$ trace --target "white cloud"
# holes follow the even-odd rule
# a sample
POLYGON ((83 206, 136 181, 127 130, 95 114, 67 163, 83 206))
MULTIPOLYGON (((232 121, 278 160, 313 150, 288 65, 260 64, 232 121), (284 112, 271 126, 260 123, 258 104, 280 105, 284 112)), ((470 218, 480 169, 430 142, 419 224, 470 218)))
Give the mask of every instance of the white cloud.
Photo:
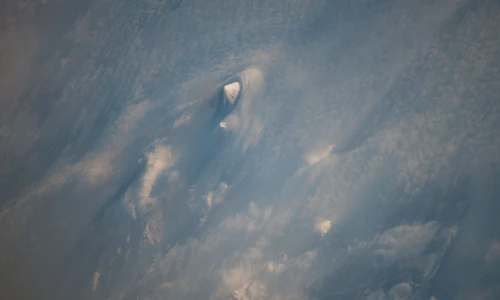
POLYGON ((240 129, 240 120, 238 115, 236 114, 232 114, 228 116, 221 122, 220 122, 219 126, 225 130, 225 131, 238 132, 236 131, 240 129))
POLYGON ((222 269, 222 280, 216 292, 214 293, 212 298, 216 299, 225 298, 230 295, 234 299, 301 299, 305 297, 301 284, 307 281, 306 277, 312 278, 315 270, 310 270, 313 262, 317 256, 317 250, 311 250, 289 260, 285 254, 279 261, 265 261, 264 258, 265 247, 260 249, 258 245, 249 249, 243 255, 238 256, 239 262, 230 268, 222 269), (284 283, 283 278, 287 278, 292 282, 284 283))
POLYGON ((145 239, 142 244, 151 245, 158 244, 161 240, 162 235, 164 226, 163 214, 161 210, 155 209, 153 214, 149 215, 145 218, 145 223, 143 231, 143 236, 145 239))
MULTIPOLYGON (((157 144, 152 151, 146 154, 146 167, 143 175, 140 181, 140 185, 138 193, 138 203, 132 193, 127 193, 125 201, 127 204, 127 208, 133 219, 141 222, 143 228, 141 244, 144 247, 158 244, 161 242, 165 228, 164 212, 156 197, 151 197, 152 190, 159 178, 170 168, 175 164, 176 158, 170 145, 157 144)), ((173 179, 165 176, 164 184, 169 185, 173 179)))
POLYGON ((232 115, 227 120, 227 126, 233 131, 237 133, 238 139, 238 144, 240 144, 244 153, 248 148, 257 144, 263 133, 264 125, 254 108, 254 102, 258 101, 261 95, 264 82, 264 72, 258 68, 250 68, 245 70, 238 75, 241 80, 243 88, 241 98, 238 105, 232 115))
POLYGON ((299 257, 295 260, 295 264, 298 268, 302 270, 311 268, 312 264, 316 258, 317 256, 317 251, 315 250, 311 250, 309 251, 308 251, 299 257))
MULTIPOLYGON (((18 110, 14 115, 14 110, 16 106, 14 101, 6 101, 9 100, 17 100, 27 89, 33 75, 31 69, 37 65, 32 63, 40 47, 41 41, 39 35, 37 35, 37 27, 30 24, 24 24, 18 23, 11 26, 4 27, 0 33, 0 42, 1 48, 0 63, 2 67, 0 71, 0 107, 9 118, 10 123, 3 123, 7 120, 2 120, 3 125, 9 127, 15 124, 23 127, 17 128, 16 133, 20 130, 27 133, 32 130, 36 130, 36 122, 32 122, 32 119, 37 117, 32 115, 28 111, 18 110), (18 121, 23 121, 23 124, 18 121)), ((17 11, 19 17, 26 16, 26 12, 17 11)), ((17 5, 12 5, 11 8, 18 9, 17 5)))
POLYGON ((410 284, 408 283, 401 283, 397 285, 393 287, 392 287, 389 293, 390 298, 396 300, 402 300, 409 299, 412 295, 412 288, 410 284))
POLYGON ((267 263, 267 270, 271 273, 278 275, 279 275, 285 270, 286 266, 285 264, 280 262, 275 262, 271 261, 267 263))
MULTIPOLYGON (((127 211, 130 215, 134 221, 137 220, 137 216, 136 205, 134 202, 130 201, 129 200, 126 204, 126 209, 127 211)), ((127 200, 127 197, 126 198, 127 200)))
POLYGON ((215 205, 219 204, 223 202, 228 189, 228 185, 223 182, 222 181, 214 192, 209 192, 206 197, 206 202, 209 209, 214 205, 215 205))
POLYGON ((100 276, 100 272, 96 272, 98 271, 94 272, 92 280, 92 291, 95 292, 97 290, 99 282, 100 276))
MULTIPOLYGON (((468 151, 481 159, 485 157, 481 143, 492 145, 490 132, 474 140, 474 148, 470 147, 467 138, 496 122, 497 116, 493 115, 489 124, 480 110, 467 114, 474 106, 485 106, 478 96, 469 104, 465 98, 458 104, 464 112, 456 115, 447 105, 448 94, 431 90, 436 96, 429 105, 419 92, 405 92, 407 71, 412 79, 418 60, 414 53, 426 54, 424 42, 430 41, 437 26, 453 12, 452 8, 434 10, 418 4, 420 13, 426 16, 421 23, 403 18, 395 23, 405 26, 387 26, 388 18, 375 19, 374 26, 347 25, 343 30, 368 28, 366 39, 355 41, 356 47, 343 49, 330 31, 315 36, 316 43, 303 52, 299 49, 280 49, 279 55, 268 55, 270 89, 276 92, 271 96, 257 97, 263 88, 263 71, 249 71, 246 75, 245 96, 238 111, 227 120, 235 129, 236 143, 229 142, 225 150, 231 157, 237 145, 246 154, 236 167, 226 165, 215 167, 235 174, 233 190, 242 182, 250 190, 276 183, 272 190, 258 190, 258 201, 241 193, 240 203, 250 203, 248 209, 238 209, 236 200, 233 215, 222 215, 198 237, 187 236, 169 249, 161 266, 152 271, 148 279, 157 275, 177 279, 165 285, 173 295, 208 292, 197 290, 209 286, 218 286, 220 280, 229 285, 226 296, 233 292, 243 298, 273 297, 281 292, 289 295, 305 286, 309 278, 304 274, 325 275, 314 262, 322 258, 317 250, 309 250, 285 261, 276 257, 277 250, 296 252, 314 234, 325 236, 334 226, 350 237, 368 240, 368 255, 375 255, 389 263, 411 260, 430 278, 435 271, 447 243, 430 256, 424 251, 429 244, 446 236, 438 222, 395 226, 370 238, 374 230, 396 212, 396 197, 391 197, 403 186, 406 195, 417 197, 429 182, 439 184, 448 179, 438 172, 461 174, 464 168, 452 166, 451 162, 458 161, 467 165, 467 159, 453 160, 459 151, 468 151), (371 129, 373 133, 349 152, 335 156, 336 166, 330 164, 332 147, 325 144, 306 153, 302 151, 317 140, 339 143, 346 137, 357 134, 357 126, 374 117, 383 120, 371 129), (388 97, 395 97, 392 108, 370 114, 364 112, 385 101, 388 97), (305 160, 308 165, 318 164, 296 176, 293 167, 305 160), (282 75, 288 76, 291 84, 279 86, 282 75), (422 47, 405 46, 408 32, 410 40, 422 47), (339 60, 332 59, 331 48, 340 52, 339 60), (213 278, 218 270, 227 277, 213 278), (291 224, 292 220, 306 223, 301 232, 301 223, 291 224), (258 144, 256 151, 245 151, 258 144), (282 74, 288 71, 298 70, 293 74, 282 74), (280 249, 283 243, 290 249, 280 249)), ((120 118, 118 126, 108 132, 103 146, 87 156, 78 166, 80 170, 62 172, 53 178, 45 188, 60 187, 76 173, 93 186, 118 174, 121 160, 119 152, 131 145, 131 137, 139 135, 134 129, 147 110, 140 105, 131 108, 137 115, 128 118, 126 113, 120 118)), ((170 225, 159 210, 145 219, 140 210, 141 205, 147 204, 159 185, 162 177, 173 163, 170 146, 158 146, 147 157, 147 164, 138 192, 140 200, 127 203, 133 218, 143 225, 143 238, 150 244, 159 243, 162 229, 170 225)), ((206 204, 209 208, 225 200, 228 185, 221 183, 217 189, 208 193, 197 186, 193 188, 202 208, 206 204)), ((209 74, 226 75, 252 61, 246 53, 229 58, 214 74, 203 70, 193 76, 205 77, 209 74)), ((287 23, 274 16, 276 12, 291 11, 307 23, 306 2, 301 3, 303 9, 266 10, 271 23, 258 25, 286 27, 287 23)), ((79 42, 93 38, 92 19, 88 15, 76 23, 79 42)), ((226 30, 260 32, 255 27, 234 23, 227 28, 217 23, 217 32, 228 42, 226 30)), ((431 84, 419 81, 418 91, 436 86, 456 92, 449 84, 435 84, 434 79, 447 76, 433 76, 431 68, 427 74, 431 84)), ((392 296, 403 298, 412 287, 402 283, 391 290, 392 296)), ((167 120, 176 128, 194 120, 189 113, 176 120, 167 120)), ((497 259, 497 244, 493 243, 484 258, 490 262, 497 259)), ((182 173, 169 172, 167 184, 173 185, 182 178, 182 173)), ((398 18, 410 11, 396 5, 398 18)), ((144 97, 151 89, 137 89, 137 97, 144 97)), ((459 69, 449 69, 451 77, 461 77, 459 69)), ((314 240, 322 247, 330 246, 327 239, 314 240)), ((472 81, 464 79, 456 84, 466 86, 472 81)), ((207 40, 219 41, 208 31, 207 40)), ((217 64, 199 57, 204 65, 217 64)), ((25 218, 26 214, 20 213, 11 220, 25 218)), ((127 241, 133 244, 138 238, 128 236, 127 241)), ((161 66, 170 71, 167 59, 161 66)), ((145 285, 149 293, 151 285, 157 278, 145 285)), ((236 21, 249 19, 237 14, 236 21)), ((220 23, 228 19, 212 18, 220 23)), ((172 20, 179 21, 176 14, 172 14, 172 20)), ((159 61, 151 59, 146 66, 159 61)), ((388 10, 389 17, 396 12, 388 10)), ((342 256, 337 261, 342 265, 342 256)))
POLYGON ((486 261, 491 262, 496 262, 500 260, 500 242, 495 240, 491 242, 486 254, 485 253, 485 257, 486 261))
POLYGON ((234 300, 259 300, 266 299, 266 287, 264 284, 257 282, 249 282, 251 283, 246 283, 240 288, 234 291, 231 295, 229 299, 234 300))
POLYGON ((92 158, 85 161, 82 165, 82 174, 86 181, 91 184, 94 185, 98 183, 102 183, 102 181, 108 179, 112 175, 113 169, 112 161, 115 155, 112 151, 105 151, 100 153, 92 158))
POLYGON ((166 170, 172 166, 175 162, 174 156, 170 146, 159 145, 151 152, 147 154, 147 165, 146 170, 142 178, 142 185, 139 194, 140 200, 139 205, 140 203, 141 208, 150 203, 150 196, 153 186, 160 175, 166 170))
POLYGON ((406 225, 401 225, 388 230, 381 234, 376 236, 373 242, 377 253, 383 256, 387 262, 393 262, 399 260, 403 260, 415 257, 421 253, 432 239, 433 239, 438 231, 439 227, 436 222, 432 221, 424 224, 406 225))
POLYGON ((315 231, 319 232, 322 236, 325 236, 328 232, 332 226, 332 222, 331 220, 323 219, 319 219, 316 223, 315 227, 315 231))
POLYGON ((266 229, 273 233, 282 230, 282 223, 287 222, 283 219, 287 218, 283 214, 277 213, 273 215, 274 211, 273 207, 266 207, 262 208, 253 202, 251 202, 248 207, 247 211, 243 213, 239 213, 225 218, 221 224, 221 228, 225 232, 239 232, 244 231, 248 233, 258 231, 256 232, 261 232, 266 229))
POLYGON ((311 165, 315 164, 329 156, 334 148, 334 145, 330 145, 327 147, 322 149, 314 150, 307 154, 305 157, 306 162, 311 165))
POLYGON ((102 184, 112 176, 117 169, 120 170, 120 163, 116 161, 120 154, 131 142, 130 138, 134 133, 134 131, 138 126, 139 121, 149 112, 152 107, 151 103, 147 101, 142 102, 128 106, 123 113, 118 119, 115 125, 107 134, 108 135, 103 146, 88 154, 74 168, 79 171, 83 177, 84 181, 92 185, 102 184))
POLYGON ((184 114, 174 122, 173 127, 175 128, 186 125, 187 124, 191 121, 192 115, 193 114, 187 113, 184 114))
POLYGON ((394 286, 387 292, 380 290, 370 292, 366 297, 366 299, 375 300, 389 299, 398 300, 407 300, 415 298, 411 284, 404 282, 406 283, 401 283, 394 286))
POLYGON ((215 294, 215 298, 226 297, 239 291, 246 291, 242 295, 246 295, 247 287, 253 282, 259 280, 256 277, 262 267, 261 261, 263 256, 261 248, 251 248, 242 256, 240 264, 226 270, 222 269, 222 282, 215 294))

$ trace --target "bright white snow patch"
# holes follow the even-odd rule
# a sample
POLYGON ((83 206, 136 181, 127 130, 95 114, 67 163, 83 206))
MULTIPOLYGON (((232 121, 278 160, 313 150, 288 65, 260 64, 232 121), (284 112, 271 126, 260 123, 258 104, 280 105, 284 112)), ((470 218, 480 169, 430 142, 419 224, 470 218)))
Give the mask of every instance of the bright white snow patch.
POLYGON ((227 122, 223 121, 224 122, 220 122, 220 124, 219 124, 221 128, 224 128, 222 129, 227 130, 227 122))
POLYGON ((241 88, 239 82, 235 82, 224 86, 224 96, 226 100, 232 104, 234 103, 240 92, 241 88))

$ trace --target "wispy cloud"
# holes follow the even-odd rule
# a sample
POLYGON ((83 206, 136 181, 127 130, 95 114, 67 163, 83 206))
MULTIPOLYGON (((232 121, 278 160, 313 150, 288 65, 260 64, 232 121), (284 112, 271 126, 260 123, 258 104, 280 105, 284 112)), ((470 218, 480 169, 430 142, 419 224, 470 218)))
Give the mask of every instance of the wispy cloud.
POLYGON ((100 275, 100 272, 96 272, 98 271, 94 272, 92 280, 92 290, 94 293, 97 289, 99 284, 100 275))
POLYGON ((500 242, 495 240, 493 241, 492 241, 489 247, 485 256, 486 261, 490 262, 490 263, 499 261, 500 259, 500 242))
POLYGON ((222 203, 226 194, 228 189, 228 185, 222 181, 214 192, 209 192, 206 197, 207 199, 207 206, 209 209, 214 205, 216 205, 222 203))
POLYGON ((102 147, 96 149, 85 156, 75 167, 81 174, 84 180, 91 185, 102 184, 112 176, 117 169, 120 169, 120 163, 116 161, 120 154, 131 142, 131 138, 134 134, 141 120, 152 108, 151 103, 146 101, 128 106, 118 119, 115 126, 108 133, 107 139, 103 143, 102 147))
POLYGON ((139 194, 140 199, 139 206, 144 207, 151 202, 150 196, 153 186, 160 175, 175 163, 175 159, 171 147, 162 145, 159 145, 151 152, 147 154, 147 164, 145 172, 142 178, 142 185, 139 194))
POLYGON ((191 121, 192 115, 193 114, 187 113, 184 114, 174 122, 173 127, 176 128, 185 125, 191 121))
MULTIPOLYGON (((52 58, 58 68, 92 65, 95 70, 80 69, 85 76, 65 84, 68 108, 91 94, 84 121, 94 115, 108 117, 109 110, 99 115, 100 107, 124 108, 116 121, 105 125, 97 138, 87 133, 87 120, 77 124, 69 135, 89 148, 81 153, 69 146, 40 181, 25 190, 14 206, 0 212, 2 255, 29 241, 38 256, 29 261, 45 258, 43 253, 54 253, 46 262, 67 255, 92 255, 102 246, 89 284, 96 297, 107 288, 111 296, 184 299, 304 299, 308 287, 322 285, 325 295, 378 299, 409 299, 433 295, 427 286, 443 268, 445 254, 457 248, 452 241, 466 227, 457 215, 468 214, 467 203, 482 203, 465 193, 455 193, 462 178, 476 176, 472 171, 486 165, 492 171, 499 158, 498 118, 497 91, 497 48, 493 5, 468 10, 460 1, 372 3, 367 7, 355 1, 349 4, 305 1, 284 4, 279 1, 253 3, 225 1, 224 5, 207 5, 202 1, 183 1, 177 11, 162 12, 168 4, 146 2, 139 10, 119 4, 108 4, 121 10, 109 15, 107 3, 91 4, 92 9, 80 16, 67 37, 74 44, 67 57, 52 58), (242 70, 243 93, 237 108, 225 121, 230 133, 217 140, 205 127, 193 134, 195 125, 203 124, 196 110, 205 108, 207 92, 202 81, 211 89, 242 70), (54 215, 76 220, 59 235, 37 225, 51 222, 54 215), (68 254, 65 247, 84 234, 85 238, 76 251, 68 254), (86 93, 100 82, 109 95, 86 93), (59 202, 77 194, 96 201, 59 202), (208 143, 219 151, 207 152, 208 143), (107 20, 106 15, 127 16, 107 20), (136 160, 143 153, 144 159, 137 165, 136 160), (128 25, 121 20, 137 20, 128 25)), ((30 66, 39 38, 18 42, 13 35, 2 37, 23 51, 0 76, 0 84, 14 96, 25 90, 30 66)), ((2 138, 18 136, 21 146, 47 128, 35 128, 30 136, 15 131, 16 122, 2 127, 2 138)), ((498 242, 487 240, 477 256, 492 264, 498 261, 498 242)), ((60 285, 78 286, 71 278, 85 278, 76 275, 60 281, 60 285)), ((32 28, 14 31, 34 38, 32 28)), ((29 118, 28 112, 20 110, 18 117, 29 118)), ((43 71, 39 73, 50 79, 52 73, 43 71)))
POLYGON ((311 153, 306 154, 305 159, 307 163, 311 165, 316 163, 324 159, 329 156, 334 148, 334 145, 328 145, 330 146, 323 148, 325 149, 320 149, 309 152, 311 153))
POLYGON ((436 222, 429 222, 425 224, 405 225, 401 225, 386 231, 383 233, 375 237, 373 241, 376 252, 382 256, 387 262, 391 262, 408 259, 419 255, 436 235, 439 228, 436 222))
POLYGON ((331 220, 321 219, 320 219, 316 222, 315 229, 315 230, 323 236, 325 236, 325 234, 327 234, 330 229, 332 225, 332 224, 331 220))

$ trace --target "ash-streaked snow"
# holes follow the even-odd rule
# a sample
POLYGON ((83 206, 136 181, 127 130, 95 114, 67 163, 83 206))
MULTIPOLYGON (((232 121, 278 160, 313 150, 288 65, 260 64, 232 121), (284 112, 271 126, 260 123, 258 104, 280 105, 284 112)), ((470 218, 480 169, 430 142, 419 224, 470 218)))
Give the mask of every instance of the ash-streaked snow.
POLYGON ((223 90, 224 94, 224 100, 230 103, 230 104, 234 104, 240 92, 241 87, 240 86, 239 82, 235 82, 224 86, 223 90))

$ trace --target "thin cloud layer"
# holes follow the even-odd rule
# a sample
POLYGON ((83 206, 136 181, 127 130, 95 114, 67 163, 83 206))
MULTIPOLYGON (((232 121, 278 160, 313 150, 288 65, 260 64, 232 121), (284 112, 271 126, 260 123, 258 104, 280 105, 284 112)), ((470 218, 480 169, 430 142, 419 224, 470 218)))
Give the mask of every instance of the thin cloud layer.
POLYGON ((80 6, 68 6, 62 2, 28 3, 22 7, 9 1, 5 26, 0 26, 0 146, 0 194, 4 195, 0 217, 0 287, 8 299, 417 299, 498 299, 499 228, 497 219, 500 152, 499 51, 500 5, 495 1, 349 1, 197 1, 135 2, 82 2, 80 6), (239 102, 220 129, 213 118, 221 86, 238 77, 242 86, 239 102))

